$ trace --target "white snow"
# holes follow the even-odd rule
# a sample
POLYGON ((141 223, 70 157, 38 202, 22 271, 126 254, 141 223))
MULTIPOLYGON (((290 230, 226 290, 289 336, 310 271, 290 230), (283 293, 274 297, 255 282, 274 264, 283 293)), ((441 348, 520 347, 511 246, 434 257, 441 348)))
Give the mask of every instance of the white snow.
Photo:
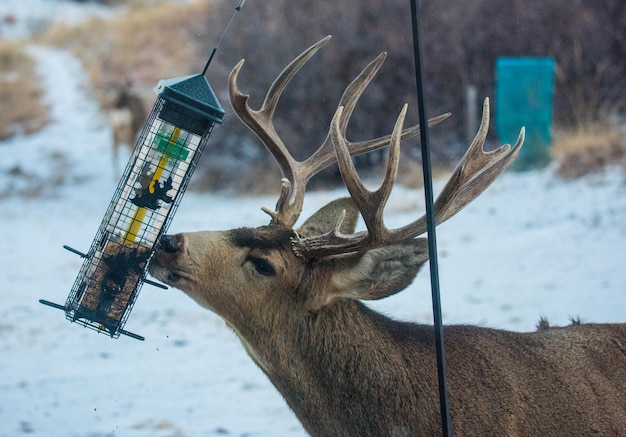
MULTIPOLYGON (((305 435, 297 420, 224 323, 176 290, 164 291, 145 285, 124 329, 146 336, 145 343, 123 336, 117 341, 66 321, 63 312, 38 304, 39 297, 64 304, 81 264, 81 258, 61 249, 64 243, 86 252, 93 239, 117 182, 113 175, 109 130, 90 94, 88 82, 77 61, 64 52, 39 47, 31 49, 46 84, 54 121, 42 132, 0 143, 0 194, 11 190, 22 193, 0 198, 0 263, 3 281, 0 290, 0 436, 191 436, 230 435, 267 436, 305 435), (18 168, 27 176, 8 176, 9 170, 18 168)), ((541 315, 555 324, 566 324, 571 316, 587 322, 626 322, 626 273, 621 256, 626 244, 626 191, 623 174, 617 169, 571 182, 559 180, 550 169, 522 174, 506 173, 479 199, 438 230, 440 275, 445 323, 466 323, 522 331, 533 330, 541 315)), ((259 207, 275 205, 275 196, 242 197, 187 193, 169 232, 263 225, 269 220, 259 207)), ((431 304, 428 273, 426 268, 408 289, 373 306, 392 317, 426 323, 431 322, 431 304)), ((397 187, 385 216, 389 227, 402 225, 423 212, 422 193, 397 187)), ((343 190, 310 193, 303 218, 330 199, 344 194, 343 190)))

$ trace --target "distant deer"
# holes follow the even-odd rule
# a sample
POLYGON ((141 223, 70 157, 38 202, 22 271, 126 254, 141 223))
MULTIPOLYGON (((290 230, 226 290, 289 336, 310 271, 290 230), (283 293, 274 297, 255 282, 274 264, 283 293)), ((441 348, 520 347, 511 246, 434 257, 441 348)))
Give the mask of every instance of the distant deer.
MULTIPOLYGON (((400 139, 417 134, 419 126, 401 130, 407 107, 402 108, 392 135, 358 143, 345 138, 347 123, 363 90, 372 79, 385 58, 384 52, 368 65, 346 89, 333 118, 327 138, 310 159, 295 161, 274 129, 273 117, 281 92, 305 62, 328 40, 328 36, 298 56, 274 81, 260 110, 252 110, 236 84, 243 60, 232 71, 229 80, 230 99, 236 113, 260 137, 279 164, 284 176, 276 211, 264 210, 272 217, 269 226, 214 232, 207 231, 165 236, 150 268, 153 276, 183 291, 203 306, 220 315, 234 331, 253 360, 265 372, 311 436, 441 436, 433 327, 390 320, 359 301, 382 299, 406 288, 429 257, 425 238, 416 238, 425 232, 424 217, 392 231, 383 224, 383 210, 397 175, 400 139), (351 197, 330 202, 295 230, 308 179, 336 160, 351 197), (373 192, 366 190, 349 157, 390 144, 387 172, 379 189, 373 192), (359 213, 368 230, 354 232, 359 213)), ((533 333, 519 333, 469 326, 445 326, 447 369, 452 431, 458 436, 626 436, 626 324, 583 324, 561 328, 544 327, 533 333)), ((489 122, 489 107, 486 99, 479 132, 436 202, 436 222, 444 222, 482 193, 515 158, 523 141, 523 129, 515 146, 506 145, 487 153, 483 149, 489 122)))
POLYGON ((131 149, 134 147, 140 132, 146 122, 147 114, 146 110, 140 96, 133 91, 131 83, 127 83, 121 86, 117 85, 114 90, 111 99, 110 107, 107 111, 107 115, 113 134, 113 169, 116 174, 118 171, 118 158, 120 148, 125 145, 131 149))

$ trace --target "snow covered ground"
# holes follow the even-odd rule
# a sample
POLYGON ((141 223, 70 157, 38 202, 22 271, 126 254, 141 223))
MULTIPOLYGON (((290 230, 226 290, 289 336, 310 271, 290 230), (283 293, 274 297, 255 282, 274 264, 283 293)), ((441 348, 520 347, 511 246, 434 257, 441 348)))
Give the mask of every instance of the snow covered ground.
MULTIPOLYGON (((43 132, 0 143, 0 243, 0 437, 16 435, 86 437, 115 436, 208 436, 212 435, 293 436, 305 434, 297 420, 224 323, 176 290, 164 291, 145 285, 125 328, 146 337, 145 343, 126 337, 114 340, 66 321, 62 312, 37 303, 39 297, 63 304, 81 265, 81 259, 61 248, 64 243, 86 252, 96 232, 116 184, 111 165, 111 133, 92 98, 81 65, 67 53, 37 47, 31 50, 47 83, 54 121, 43 132)), ((466 323, 522 331, 533 330, 541 315, 555 324, 566 324, 571 316, 590 322, 626 322, 626 271, 622 257, 626 242, 626 188, 623 174, 614 168, 605 173, 570 182, 557 179, 550 170, 502 176, 485 194, 449 222, 441 226, 438 233, 443 312, 445 323, 466 323)), ((258 208, 275 205, 275 197, 240 197, 187 193, 169 232, 265 225, 268 217, 258 208)), ((425 270, 407 290, 374 306, 392 317, 426 323, 431 321, 431 304, 428 274, 425 270)), ((387 210, 388 225, 402 225, 423 212, 422 193, 398 187, 387 210)), ((344 192, 336 191, 310 193, 302 217, 344 192)))

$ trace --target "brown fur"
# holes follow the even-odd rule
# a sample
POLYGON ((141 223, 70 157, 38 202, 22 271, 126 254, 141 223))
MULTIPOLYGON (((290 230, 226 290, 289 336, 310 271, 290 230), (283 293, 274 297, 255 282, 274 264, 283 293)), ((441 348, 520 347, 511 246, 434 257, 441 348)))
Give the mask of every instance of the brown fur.
MULTIPOLYGON (((165 237, 150 270, 155 277, 181 289, 204 306, 221 315, 237 334, 251 357, 268 376, 311 436, 432 436, 441 435, 433 327, 394 321, 366 307, 357 299, 379 299, 401 290, 412 280, 428 256, 423 240, 315 261, 302 261, 291 249, 292 230, 275 225, 260 228, 220 232, 202 232, 165 237), (275 273, 268 275, 268 263, 275 273)), ((626 436, 626 324, 577 324, 564 328, 551 328, 545 320, 536 333, 519 333, 468 326, 449 326, 445 329, 452 427, 455 436, 626 436)), ((347 203, 341 201, 336 208, 327 208, 318 216, 312 217, 298 233, 329 230, 333 222, 327 215, 339 216, 347 203)))

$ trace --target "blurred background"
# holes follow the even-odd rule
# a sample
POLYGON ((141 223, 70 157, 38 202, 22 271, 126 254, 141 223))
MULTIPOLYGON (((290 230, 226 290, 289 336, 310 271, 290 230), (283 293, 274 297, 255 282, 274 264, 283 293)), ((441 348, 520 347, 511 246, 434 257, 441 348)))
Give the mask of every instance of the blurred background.
MULTIPOLYGON (((0 436, 76 437, 293 436, 307 435, 285 403, 224 322, 176 290, 163 291, 149 286, 143 288, 125 329, 146 337, 145 343, 123 336, 115 341, 68 322, 60 311, 38 304, 38 298, 63 303, 84 260, 62 249, 63 244, 87 251, 155 96, 153 88, 160 79, 200 73, 234 11, 237 0, 119 0, 97 1, 45 0, 0 0, 0 407, 0 436)), ((626 241, 626 2, 622 0, 422 0, 422 41, 429 116, 452 111, 452 117, 430 130, 437 191, 477 130, 471 112, 479 113, 483 97, 490 97, 492 117, 489 148, 508 140, 501 131, 498 61, 502 59, 547 59, 551 61, 549 161, 536 171, 508 172, 455 218, 438 227, 443 321, 531 332, 542 316, 555 325, 583 322, 618 323, 626 321, 626 272, 622 258, 626 241)), ((329 122, 345 87, 380 51, 388 51, 387 60, 358 103, 348 128, 348 138, 358 141, 390 133, 402 103, 409 102, 409 123, 418 123, 409 2, 405 0, 316 1, 310 0, 248 0, 222 41, 207 75, 226 112, 224 125, 216 127, 169 232, 265 225, 269 217, 259 209, 276 203, 281 172, 257 139, 232 113, 226 90, 227 74, 242 57, 247 60, 238 78, 241 91, 251 94, 251 106, 258 109, 271 82, 296 55, 328 34, 334 35, 285 89, 275 117, 278 133, 300 160, 313 152, 327 133, 329 122)), ((404 141, 399 179, 384 214, 389 227, 400 227, 424 213, 417 139, 404 141)), ((371 305, 394 318, 432 324, 428 271, 423 271, 404 292, 371 305)), ((310 181, 320 189, 307 194, 302 219, 333 198, 347 195, 334 167, 310 181)), ((364 178, 380 176, 384 152, 359 157, 357 165, 364 178)), ((530 102, 513 106, 527 111, 523 121, 514 123, 514 133, 533 116, 530 102)), ((503 88, 514 92, 526 77, 519 75, 503 88)))
MULTIPOLYGON (((555 62, 552 156, 561 176, 570 178, 601 170, 607 163, 623 164, 626 151, 624 120, 626 101, 626 3, 621 0, 485 0, 440 2, 424 0, 421 5, 426 94, 429 116, 452 111, 453 117, 431 131, 433 160, 444 171, 460 159, 476 121, 466 118, 469 89, 477 95, 478 106, 484 97, 490 97, 495 108, 495 64, 498 57, 551 57, 555 62)), ((280 174, 256 138, 232 113, 226 91, 227 74, 241 58, 247 59, 239 80, 241 90, 251 94, 251 105, 258 108, 269 85, 286 64, 300 52, 329 33, 334 37, 302 70, 283 94, 276 118, 278 132, 298 159, 311 155, 324 137, 342 91, 354 76, 381 51, 388 51, 387 61, 358 104, 348 128, 348 138, 359 140, 388 134, 403 102, 410 103, 409 123, 417 123, 415 83, 410 16, 406 0, 363 0, 351 2, 275 1, 248 1, 222 42, 207 75, 227 112, 224 127, 216 128, 200 166, 191 187, 197 191, 238 189, 247 192, 274 191, 280 174)), ((155 98, 152 89, 159 79, 199 73, 229 20, 237 2, 224 0, 180 1, 151 0, 49 1, 47 10, 20 21, 19 10, 4 10, 0 18, 0 140, 41 129, 48 121, 40 83, 33 73, 33 62, 24 49, 27 44, 47 45, 72 51, 88 73, 94 93, 104 111, 132 104, 139 129, 155 98), (70 3, 84 7, 76 20, 58 5, 70 3), (26 28, 27 38, 14 38, 18 24, 26 28)), ((362 171, 376 173, 380 168, 383 151, 358 158, 362 171)), ((313 185, 333 185, 341 181, 335 167, 312 181, 313 185)), ((419 159, 417 139, 414 146, 404 146, 405 162, 419 159)), ((403 173, 405 184, 419 184, 420 176, 403 173)), ((498 131, 492 127, 490 141, 498 142, 498 131)))

